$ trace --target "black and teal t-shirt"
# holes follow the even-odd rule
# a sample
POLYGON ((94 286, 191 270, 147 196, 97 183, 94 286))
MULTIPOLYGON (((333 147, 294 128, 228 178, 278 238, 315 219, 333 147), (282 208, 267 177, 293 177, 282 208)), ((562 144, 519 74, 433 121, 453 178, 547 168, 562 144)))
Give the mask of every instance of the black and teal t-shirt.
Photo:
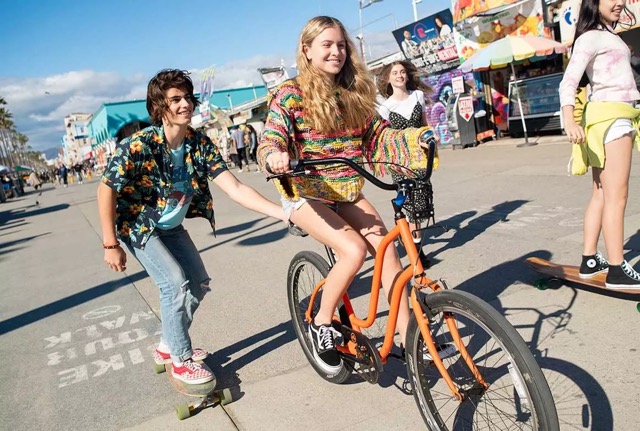
POLYGON ((191 183, 185 164, 185 148, 182 144, 179 149, 170 150, 172 165, 172 188, 169 192, 164 210, 156 226, 161 229, 171 229, 180 225, 183 221, 186 215, 194 193, 194 189, 191 183))

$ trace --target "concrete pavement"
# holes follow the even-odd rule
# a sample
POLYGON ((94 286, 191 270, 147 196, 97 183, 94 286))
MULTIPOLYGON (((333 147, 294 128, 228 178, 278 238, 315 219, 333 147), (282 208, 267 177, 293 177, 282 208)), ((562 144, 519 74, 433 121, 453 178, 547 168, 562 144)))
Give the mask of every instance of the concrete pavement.
MULTIPOLYGON (((0 373, 2 429, 109 429, 326 430, 402 430, 424 428, 413 398, 400 390, 406 373, 403 365, 390 360, 378 386, 354 379, 344 386, 330 385, 315 374, 302 354, 289 321, 285 286, 288 262, 300 249, 321 250, 311 239, 288 236, 283 224, 242 209, 214 188, 218 235, 215 239, 203 220, 185 221, 213 279, 213 291, 203 302, 191 331, 195 344, 214 352, 207 361, 218 377, 220 387, 230 387, 238 401, 223 407, 210 408, 183 422, 178 422, 171 408, 186 399, 173 391, 166 378, 153 374, 150 350, 158 340, 159 310, 157 290, 138 263, 130 259, 125 275, 108 271, 102 261, 94 181, 65 188, 47 185, 40 197, 33 193, 0 205, 0 349, 5 365, 0 373)), ((523 140, 501 140, 462 150, 443 150, 441 167, 434 176, 436 219, 452 228, 448 233, 435 232, 426 249, 435 265, 432 272, 454 286, 490 300, 517 328, 537 356, 554 394, 563 430, 636 430, 640 378, 634 367, 640 347, 636 303, 640 297, 609 295, 562 285, 543 292, 531 287, 537 277, 522 264, 525 257, 535 255, 563 262, 576 262, 581 252, 581 218, 591 185, 587 177, 567 177, 566 168, 570 150, 561 137, 543 137, 535 147, 516 148, 523 140)), ((640 246, 640 205, 638 201, 638 162, 634 162, 626 221, 627 257, 636 263, 640 246)), ((277 195, 261 174, 243 172, 237 176, 275 201, 277 195)), ((364 192, 390 223, 389 195, 368 185, 364 192)), ((361 311, 366 307, 365 296, 354 301, 361 311)), ((365 282, 372 276, 368 267, 359 278, 365 282)))

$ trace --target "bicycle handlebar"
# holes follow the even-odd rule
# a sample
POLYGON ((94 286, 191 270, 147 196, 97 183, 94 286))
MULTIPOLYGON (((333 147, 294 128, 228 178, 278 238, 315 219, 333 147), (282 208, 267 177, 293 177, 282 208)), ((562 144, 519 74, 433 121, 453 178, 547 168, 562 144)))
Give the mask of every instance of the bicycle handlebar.
MULTIPOLYGON (((350 159, 344 158, 326 158, 322 159, 293 159, 289 161, 289 166, 292 172, 280 175, 272 172, 268 164, 265 165, 267 171, 275 177, 282 176, 289 176, 304 173, 304 168, 310 166, 317 166, 335 164, 340 164, 347 165, 352 168, 367 180, 383 190, 397 190, 396 185, 383 182, 367 171, 360 165, 350 159)), ((436 142, 433 130, 425 130, 420 136, 418 140, 429 144, 428 152, 426 173, 422 180, 426 181, 430 179, 433 169, 436 142)))

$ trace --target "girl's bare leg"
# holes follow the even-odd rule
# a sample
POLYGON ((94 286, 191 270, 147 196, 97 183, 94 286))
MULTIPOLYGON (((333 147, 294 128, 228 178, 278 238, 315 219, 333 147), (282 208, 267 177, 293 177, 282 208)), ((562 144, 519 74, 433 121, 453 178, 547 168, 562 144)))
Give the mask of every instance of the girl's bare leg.
POLYGON ((604 197, 604 206, 602 216, 602 229, 610 265, 619 265, 623 262, 624 216, 628 194, 628 187, 631 165, 632 140, 630 135, 626 135, 605 145, 606 161, 605 168, 601 171, 600 176, 604 197))
POLYGON ((315 325, 327 324, 331 323, 337 305, 350 284, 363 265, 367 250, 365 242, 358 231, 353 228, 339 215, 320 202, 309 201, 291 214, 291 221, 311 235, 316 240, 332 248, 336 252, 337 262, 329 273, 323 288, 319 312, 314 319, 315 325))
POLYGON ((600 176, 602 169, 596 168, 592 168, 593 188, 591 198, 585 212, 584 219, 583 236, 584 240, 583 245, 583 255, 587 256, 594 255, 597 250, 597 245, 601 230, 602 224, 602 218, 604 203, 604 194, 600 180, 600 176))

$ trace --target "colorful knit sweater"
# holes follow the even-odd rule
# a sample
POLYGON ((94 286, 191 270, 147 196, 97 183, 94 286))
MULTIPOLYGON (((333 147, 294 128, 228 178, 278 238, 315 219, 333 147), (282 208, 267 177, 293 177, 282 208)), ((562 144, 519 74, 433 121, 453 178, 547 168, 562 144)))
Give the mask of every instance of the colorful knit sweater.
MULTIPOLYGON (((361 164, 366 160, 376 174, 385 174, 386 168, 399 172, 403 171, 390 165, 382 165, 377 163, 392 163, 412 169, 424 169, 426 165, 426 151, 419 146, 418 136, 429 127, 393 130, 387 121, 376 115, 369 119, 362 129, 346 130, 330 133, 324 133, 310 127, 309 118, 305 113, 302 91, 294 78, 285 82, 272 91, 268 104, 269 110, 264 131, 258 149, 259 163, 264 167, 268 155, 274 152, 287 152, 292 159, 321 159, 337 157, 347 158, 361 164)), ((364 179, 352 168, 345 166, 327 167, 311 174, 275 181, 276 186, 285 199, 295 201, 302 197, 321 199, 339 202, 353 202, 358 198, 364 185, 364 179)), ((435 168, 438 161, 436 154, 435 168)))

